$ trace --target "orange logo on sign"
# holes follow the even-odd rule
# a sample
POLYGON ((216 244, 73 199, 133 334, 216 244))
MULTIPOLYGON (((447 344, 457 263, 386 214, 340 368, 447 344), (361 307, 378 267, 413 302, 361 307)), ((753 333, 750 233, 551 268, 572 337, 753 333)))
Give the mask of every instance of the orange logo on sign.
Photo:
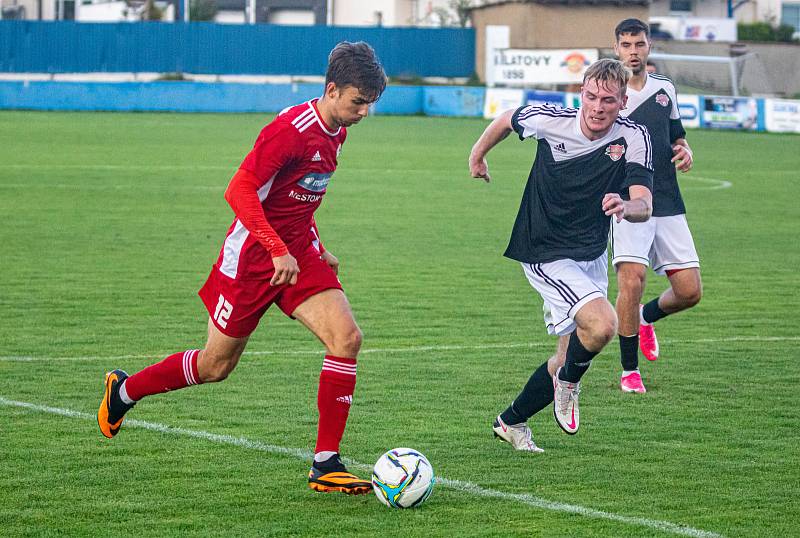
POLYGON ((589 60, 582 54, 577 52, 574 52, 565 57, 564 61, 561 63, 561 67, 566 67, 566 69, 572 73, 580 73, 584 67, 590 64, 589 60))

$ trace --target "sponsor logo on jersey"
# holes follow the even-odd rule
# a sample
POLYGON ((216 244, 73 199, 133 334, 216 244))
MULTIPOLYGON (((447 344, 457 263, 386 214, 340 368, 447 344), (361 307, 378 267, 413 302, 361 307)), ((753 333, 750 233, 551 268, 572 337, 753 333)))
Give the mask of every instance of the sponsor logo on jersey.
POLYGON ((559 152, 563 154, 564 154, 568 153, 563 142, 561 142, 552 147, 554 150, 559 152))
POLYGON ((670 102, 669 98, 666 94, 660 93, 656 95, 655 100, 657 103, 663 107, 667 107, 668 106, 670 102))
POLYGON ((312 158, 311 161, 313 162, 317 162, 322 160, 322 158, 319 151, 316 151, 316 152, 312 158))
POLYGON ((317 202, 322 198, 323 194, 313 194, 301 193, 291 190, 288 196, 296 200, 304 202, 313 203, 317 202))
POLYGON ((324 192, 326 189, 332 175, 331 173, 309 173, 297 182, 297 185, 313 192, 324 192))
POLYGON ((605 149, 605 154, 609 156, 612 161, 617 161, 624 155, 625 151, 625 146, 620 144, 611 144, 605 149))
POLYGON ((563 62, 561 63, 561 67, 566 67, 567 70, 572 73, 580 73, 584 67, 590 65, 589 61, 582 53, 574 52, 565 57, 563 62))

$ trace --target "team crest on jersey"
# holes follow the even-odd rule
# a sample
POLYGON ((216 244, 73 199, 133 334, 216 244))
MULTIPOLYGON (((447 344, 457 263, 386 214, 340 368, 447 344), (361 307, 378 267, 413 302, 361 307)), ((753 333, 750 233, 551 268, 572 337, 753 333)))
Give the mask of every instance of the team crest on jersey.
POLYGON ((609 156, 612 161, 617 161, 624 155, 625 151, 625 146, 620 144, 611 144, 605 149, 605 154, 609 156))
POLYGON ((667 107, 668 106, 670 101, 668 96, 666 94, 660 93, 654 98, 656 102, 663 107, 667 107))
POLYGON ((333 174, 313 173, 309 173, 297 182, 298 185, 312 192, 321 192, 325 191, 332 175, 333 174))
POLYGON ((341 155, 342 149, 342 144, 339 144, 337 148, 336 154, 337 158, 341 155))

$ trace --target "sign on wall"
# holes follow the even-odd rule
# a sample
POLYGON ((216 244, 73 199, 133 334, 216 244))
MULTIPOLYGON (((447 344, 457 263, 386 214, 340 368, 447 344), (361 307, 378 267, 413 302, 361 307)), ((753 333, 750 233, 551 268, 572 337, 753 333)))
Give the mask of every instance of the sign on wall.
POLYGON ((489 67, 492 71, 491 76, 487 78, 496 84, 517 85, 552 84, 564 84, 581 83, 586 69, 590 64, 598 59, 598 49, 555 49, 551 50, 527 49, 495 49, 492 55, 492 61, 489 67))
POLYGON ((698 95, 690 95, 678 94, 677 96, 678 106, 683 126, 687 128, 700 128, 700 100, 698 95))
POLYGON ((773 132, 789 132, 800 133, 800 101, 792 100, 766 99, 764 105, 766 130, 773 132))
POLYGON ((702 125, 706 127, 728 129, 756 130, 758 126, 758 106, 755 98, 709 96, 704 98, 704 103, 702 115, 702 125))
POLYGON ((495 88, 487 88, 486 93, 484 107, 484 118, 493 119, 505 111, 511 109, 515 109, 522 105, 523 97, 523 90, 519 89, 495 88))
POLYGON ((565 102, 565 92, 530 90, 525 93, 526 95, 525 99, 527 105, 536 105, 551 104, 563 109, 565 102))
POLYGON ((721 18, 697 18, 689 17, 682 20, 681 34, 676 38, 688 41, 718 41, 733 42, 737 40, 737 28, 735 19, 721 18))

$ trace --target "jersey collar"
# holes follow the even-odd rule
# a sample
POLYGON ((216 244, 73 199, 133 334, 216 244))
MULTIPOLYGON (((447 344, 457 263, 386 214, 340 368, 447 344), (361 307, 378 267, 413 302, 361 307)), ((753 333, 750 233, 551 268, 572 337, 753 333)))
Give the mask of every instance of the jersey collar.
POLYGON ((335 131, 331 131, 327 125, 322 118, 317 108, 318 97, 309 101, 309 104, 316 118, 318 123, 323 131, 330 136, 337 136, 341 130, 341 126, 335 131))

